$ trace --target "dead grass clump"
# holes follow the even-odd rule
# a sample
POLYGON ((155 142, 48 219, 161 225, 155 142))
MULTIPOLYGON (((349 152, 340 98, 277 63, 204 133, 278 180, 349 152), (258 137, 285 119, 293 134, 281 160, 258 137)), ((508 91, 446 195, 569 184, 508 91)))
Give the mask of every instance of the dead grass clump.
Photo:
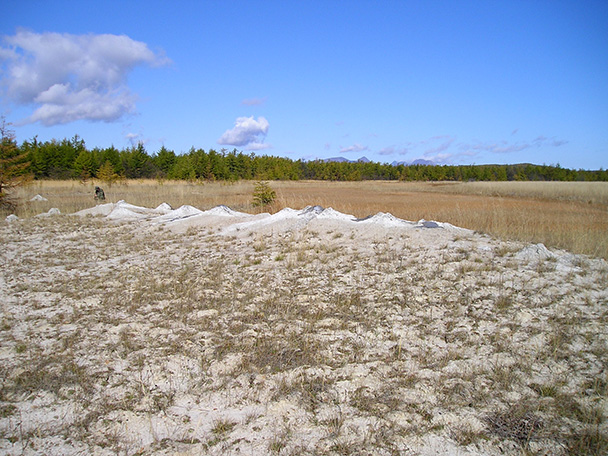
POLYGON ((9 394, 14 398, 34 393, 40 390, 44 390, 65 398, 71 388, 79 387, 83 392, 90 393, 93 386, 86 369, 78 365, 74 360, 64 356, 56 356, 38 360, 34 366, 21 372, 15 377, 8 381, 4 386, 4 394, 9 394))
POLYGON ((539 436, 544 427, 544 423, 541 417, 537 413, 536 409, 529 404, 523 403, 517 405, 513 405, 506 409, 492 413, 485 418, 490 434, 501 439, 506 439, 514 441, 526 449, 532 440, 539 436))
POLYGON ((586 427, 578 431, 569 434, 565 443, 568 454, 572 456, 602 456, 608 454, 608 434, 600 429, 599 426, 594 426, 590 427, 586 427))
POLYGON ((319 347, 315 341, 309 340, 304 336, 286 338, 280 337, 263 336, 258 338, 247 356, 248 364, 254 367, 261 372, 268 373, 274 373, 281 372, 305 366, 316 365, 320 359, 319 347))
POLYGON ((333 402, 336 398, 334 386, 335 380, 332 378, 322 373, 316 374, 304 372, 300 374, 294 384, 297 385, 297 390, 300 394, 300 397, 305 409, 314 412, 321 404, 333 402))
POLYGON ((282 450, 286 448, 291 437, 292 433, 291 429, 286 425, 278 434, 274 435, 268 444, 268 451, 272 454, 281 454, 282 450))
POLYGON ((225 418, 221 418, 214 421, 212 425, 211 432, 216 435, 224 435, 232 431, 232 429, 236 426, 235 422, 229 419, 225 418))

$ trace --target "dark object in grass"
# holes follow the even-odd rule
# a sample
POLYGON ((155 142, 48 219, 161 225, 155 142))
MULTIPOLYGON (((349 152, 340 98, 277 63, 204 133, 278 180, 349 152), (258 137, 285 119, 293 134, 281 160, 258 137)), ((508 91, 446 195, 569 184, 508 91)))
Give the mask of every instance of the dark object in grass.
POLYGON ((95 200, 98 201, 105 201, 105 194, 103 190, 103 189, 98 186, 96 186, 95 189, 95 200))

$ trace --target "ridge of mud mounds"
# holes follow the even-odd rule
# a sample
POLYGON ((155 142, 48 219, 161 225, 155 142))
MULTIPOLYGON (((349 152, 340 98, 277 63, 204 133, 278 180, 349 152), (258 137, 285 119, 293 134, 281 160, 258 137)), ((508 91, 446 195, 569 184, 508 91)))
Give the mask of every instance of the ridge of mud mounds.
POLYGON ((192 206, 188 205, 183 205, 176 209, 169 211, 163 215, 154 218, 153 221, 155 223, 170 223, 186 219, 195 216, 199 215, 204 212, 192 206))
POLYGON ((191 228, 204 228, 211 229, 222 235, 226 235, 277 234, 308 229, 345 234, 348 230, 369 237, 383 236, 388 231, 432 229, 438 231, 432 235, 441 238, 450 237, 457 233, 463 234, 472 233, 471 231, 441 222, 422 220, 414 222, 401 219, 389 213, 382 212, 363 218, 357 218, 353 215, 340 212, 330 207, 326 208, 319 205, 311 205, 299 210, 289 208, 285 208, 274 214, 267 213, 253 214, 236 211, 225 205, 219 205, 204 211, 186 204, 174 210, 166 202, 153 209, 133 205, 123 201, 118 202, 103 204, 77 212, 73 215, 86 216, 102 216, 114 221, 148 221, 153 225, 162 225, 176 232, 183 232, 191 228))
POLYGON ((173 210, 173 209, 168 203, 164 202, 162 203, 154 209, 155 211, 160 213, 165 214, 173 210))
MULTIPOLYGON (((219 205, 204 211, 197 210, 189 212, 184 210, 183 216, 179 217, 171 217, 167 216, 154 219, 154 223, 159 224, 164 224, 166 227, 175 232, 184 232, 191 228, 205 228, 215 230, 220 230, 224 227, 247 220, 258 218, 259 216, 236 211, 224 205, 219 205)), ((270 214, 262 214, 262 216, 266 216, 270 214)))
POLYGON ((119 201, 112 210, 106 217, 106 218, 114 220, 129 220, 147 218, 150 214, 151 210, 143 207, 132 205, 123 201, 119 201))
POLYGON ((213 216, 236 217, 247 217, 252 215, 242 212, 236 211, 225 205, 218 205, 208 210, 203 212, 204 215, 213 216))
POLYGON ((103 203, 105 204, 100 204, 93 207, 81 210, 74 213, 71 215, 78 216, 101 216, 105 217, 109 215, 115 207, 117 205, 114 203, 103 203))

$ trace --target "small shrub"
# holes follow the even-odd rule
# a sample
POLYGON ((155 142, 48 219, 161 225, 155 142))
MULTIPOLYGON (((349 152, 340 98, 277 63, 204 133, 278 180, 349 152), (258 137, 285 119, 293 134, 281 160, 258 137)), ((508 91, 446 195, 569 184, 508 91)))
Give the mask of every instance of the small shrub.
POLYGON ((276 193, 270 186, 267 182, 260 181, 256 183, 253 194, 253 206, 258 207, 268 206, 273 203, 276 197, 276 193))

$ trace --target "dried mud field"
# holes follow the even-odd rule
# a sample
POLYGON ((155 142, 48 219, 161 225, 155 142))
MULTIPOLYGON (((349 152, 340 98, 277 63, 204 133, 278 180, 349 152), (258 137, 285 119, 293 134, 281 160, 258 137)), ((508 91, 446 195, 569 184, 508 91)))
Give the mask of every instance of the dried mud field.
POLYGON ((52 215, 0 222, 0 453, 10 455, 226 455, 368 454, 373 455, 535 455, 600 454, 608 453, 608 265, 605 261, 546 248, 542 245, 508 242, 439 222, 409 222, 381 213, 363 220, 318 206, 251 216, 220 206, 204 212, 189 206, 147 209, 122 202, 97 206, 74 215, 52 215))

